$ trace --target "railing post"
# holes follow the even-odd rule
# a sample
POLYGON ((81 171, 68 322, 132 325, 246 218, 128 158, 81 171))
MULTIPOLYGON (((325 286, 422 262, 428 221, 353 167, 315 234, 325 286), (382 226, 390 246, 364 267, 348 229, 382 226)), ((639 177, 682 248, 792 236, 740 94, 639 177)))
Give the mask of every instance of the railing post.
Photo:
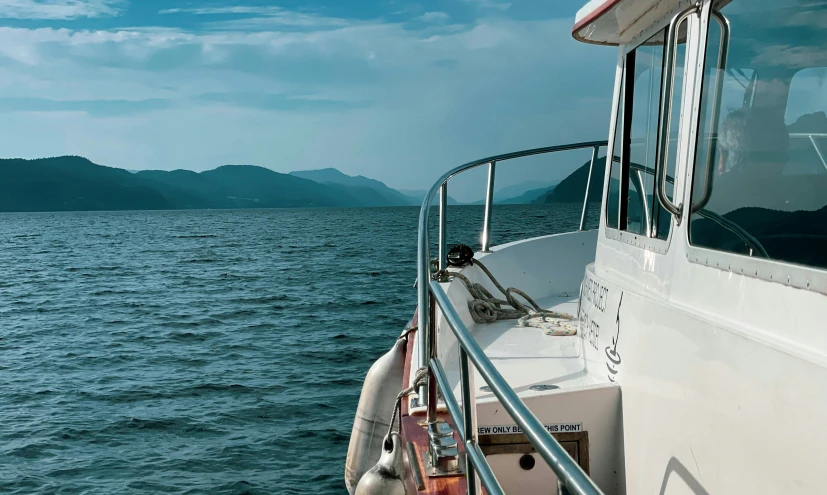
POLYGON ((587 220, 587 214, 589 197, 590 187, 595 162, 598 156, 599 152, 599 145, 594 145, 591 160, 589 168, 589 173, 587 179, 584 201, 581 217, 579 229, 581 231, 585 230, 585 224, 587 220))
MULTIPOLYGON (((461 379, 464 436, 467 451, 471 445, 476 445, 477 441, 476 401, 473 370, 469 365, 469 358, 464 348, 460 347, 460 352, 459 359, 461 379)), ((470 456, 466 454, 465 463, 465 468, 467 483, 467 495, 480 495, 480 488, 477 481, 477 475, 472 463, 470 456)))
POLYGON ((439 270, 445 270, 447 266, 446 235, 446 221, 448 197, 447 186, 448 184, 446 180, 440 187, 440 206, 439 229, 439 270))
MULTIPOLYGON (((429 298, 429 319, 428 330, 425 334, 429 340, 428 346, 430 354, 427 358, 427 364, 432 358, 437 357, 436 346, 436 302, 432 293, 429 298)), ((437 398, 437 390, 435 376, 431 369, 429 373, 427 408, 427 423, 430 424, 437 422, 436 412, 438 399, 437 398)))
POLYGON ((489 165, 487 186, 484 216, 483 230, 481 244, 481 252, 489 252, 490 248, 491 217, 494 191, 495 173, 496 161, 491 161, 489 165))
MULTIPOLYGON (((417 369, 427 367, 430 354, 429 343, 430 338, 428 330, 429 326, 429 307, 430 291, 428 285, 430 281, 430 271, 428 221, 427 213, 423 211, 420 216, 418 252, 417 297, 417 325, 419 330, 416 337, 417 354, 417 369)), ((417 391, 417 405, 422 406, 426 404, 428 385, 422 385, 417 391)), ((429 209, 432 198, 426 198, 429 209)))
MULTIPOLYGON (((454 437, 454 431, 448 423, 437 420, 438 391, 435 370, 429 365, 437 356, 436 321, 436 312, 437 304, 432 293, 429 294, 429 325, 428 329, 430 356, 427 361, 429 369, 426 424, 429 440, 429 446, 426 459, 426 472, 429 477, 462 474, 458 463, 459 459, 458 443, 454 437)), ((450 389, 442 393, 451 393, 450 389)))

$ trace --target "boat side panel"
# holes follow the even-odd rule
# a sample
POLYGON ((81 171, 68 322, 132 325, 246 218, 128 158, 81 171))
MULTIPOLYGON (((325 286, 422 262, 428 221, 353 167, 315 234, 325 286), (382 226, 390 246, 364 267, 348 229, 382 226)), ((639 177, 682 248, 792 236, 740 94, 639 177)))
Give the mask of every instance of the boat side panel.
MULTIPOLYGON (((771 340, 760 338, 753 328, 659 297, 652 297, 637 286, 618 285, 596 274, 593 266, 588 268, 585 286, 606 287, 610 293, 622 293, 622 300, 610 298, 605 312, 586 300, 580 313, 601 326, 596 348, 586 355, 592 367, 602 357, 608 370, 615 367, 614 379, 621 384, 627 489, 628 493, 684 493, 687 487, 696 493, 818 493, 827 492, 827 481, 819 475, 821 460, 827 453, 827 435, 822 424, 827 412, 827 369, 816 360, 806 359, 771 340)), ((763 304, 772 304, 753 288, 749 291, 737 291, 743 300, 728 310, 734 316, 763 304)), ((733 287, 708 286, 694 287, 697 300, 725 297, 733 287)), ((786 313, 789 328, 799 324, 801 319, 786 311, 793 309, 790 298, 780 298, 773 307, 786 313)), ((821 299, 818 306, 809 308, 810 316, 823 322, 827 317, 827 303, 821 299)), ((777 333, 785 331, 787 327, 772 320, 769 329, 777 333)))

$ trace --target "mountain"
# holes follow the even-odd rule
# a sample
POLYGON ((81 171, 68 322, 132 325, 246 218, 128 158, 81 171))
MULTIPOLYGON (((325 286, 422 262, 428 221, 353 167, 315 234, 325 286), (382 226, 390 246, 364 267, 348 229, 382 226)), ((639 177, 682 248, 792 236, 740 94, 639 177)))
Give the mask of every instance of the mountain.
MULTIPOLYGON (((397 191, 379 181, 362 176, 349 176, 333 168, 294 172, 287 174, 252 165, 227 165, 203 172, 183 170, 165 171, 155 170, 131 171, 99 165, 79 156, 63 156, 31 160, 21 159, 0 159, 0 211, 142 210, 181 209, 324 207, 404 206, 421 204, 425 192, 413 190, 397 191)), ((587 163, 555 187, 551 185, 531 181, 499 190, 495 196, 496 202, 502 204, 526 203, 538 197, 535 201, 564 201, 568 188, 576 188, 580 175, 587 174, 587 163), (519 192, 518 196, 504 197, 519 192)), ((449 195, 449 205, 461 204, 449 195)), ((578 192, 576 201, 582 201, 582 192, 578 192)), ((594 194, 592 200, 599 201, 599 194, 594 194)))
MULTIPOLYGON (((532 180, 505 187, 495 191, 494 196, 494 204, 530 204, 535 200, 553 189, 558 182, 540 181, 532 180)), ((468 204, 477 205, 485 205, 485 200, 484 198, 468 204)))
POLYGON ((185 170, 165 171, 154 170, 133 172, 99 165, 77 155, 32 160, 20 159, 0 159, 0 211, 147 210, 201 208, 347 207, 360 206, 387 206, 396 203, 372 187, 318 182, 252 165, 228 165, 200 173, 185 170))
POLYGON ((365 206, 409 206, 417 204, 415 199, 389 187, 380 181, 362 176, 349 176, 334 168, 325 168, 325 169, 290 172, 290 175, 314 181, 323 184, 334 184, 352 188, 366 189, 370 191, 367 197, 361 199, 366 202, 365 206))
MULTIPOLYGON (((414 190, 400 189, 399 192, 410 198, 416 206, 421 206, 422 203, 427 192, 426 190, 414 190)), ((458 205, 463 204, 455 200, 449 193, 448 198, 448 205, 458 205)), ((438 204, 439 199, 439 192, 435 196, 434 202, 438 204)))
POLYGON ((529 190, 518 196, 499 201, 495 200, 495 204, 531 204, 541 197, 551 192, 556 186, 556 184, 550 186, 536 189, 529 190))
POLYGON ((224 165, 213 170, 197 173, 184 170, 168 171, 142 171, 135 174, 140 178, 145 179, 150 183, 158 184, 157 188, 168 197, 169 201, 177 208, 245 208, 303 207, 313 206, 366 206, 368 202, 376 199, 372 196, 364 200, 356 196, 363 191, 322 184, 306 179, 276 172, 266 168, 249 165, 224 165))
MULTIPOLYGON (((544 194, 534 201, 535 204, 569 202, 583 202, 588 179, 591 160, 589 160, 573 172, 550 191, 544 194)), ((589 189, 589 202, 601 202, 602 199, 603 179, 605 168, 605 157, 595 160, 591 183, 589 189)))
POLYGON ((495 191, 494 198, 495 203, 510 204, 526 204, 531 202, 521 203, 516 203, 517 198, 523 198, 521 201, 528 197, 535 196, 531 199, 537 198, 557 185, 560 181, 545 181, 531 180, 504 187, 495 191))
POLYGON ((172 206, 163 194, 125 170, 97 165, 77 155, 32 160, 18 159, 0 159, 0 211, 60 211, 83 210, 149 210, 168 209, 172 206))

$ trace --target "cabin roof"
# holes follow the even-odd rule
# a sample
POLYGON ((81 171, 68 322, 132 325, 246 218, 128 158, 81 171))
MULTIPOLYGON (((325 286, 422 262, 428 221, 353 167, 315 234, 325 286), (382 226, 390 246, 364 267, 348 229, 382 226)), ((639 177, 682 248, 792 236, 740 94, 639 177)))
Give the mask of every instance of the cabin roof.
POLYGON ((683 3, 690 3, 683 0, 591 0, 577 12, 575 23, 572 29, 572 34, 575 39, 588 43, 610 45, 617 45, 627 43, 649 26, 660 19, 683 3))

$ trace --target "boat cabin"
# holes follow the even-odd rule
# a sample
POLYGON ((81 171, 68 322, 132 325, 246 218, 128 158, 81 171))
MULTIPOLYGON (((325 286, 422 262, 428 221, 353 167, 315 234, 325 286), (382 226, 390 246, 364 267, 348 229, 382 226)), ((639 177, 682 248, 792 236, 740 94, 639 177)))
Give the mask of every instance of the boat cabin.
POLYGON ((604 141, 560 145, 484 158, 449 171, 435 183, 423 204, 419 226, 418 311, 407 338, 402 389, 412 387, 401 401, 399 439, 404 455, 404 481, 408 494, 508 493, 645 494, 827 493, 820 463, 827 453, 827 238, 827 2, 792 0, 765 2, 741 0, 592 0, 577 15, 573 37, 618 51, 613 106, 604 141), (497 170, 516 157, 581 149, 593 150, 579 230, 499 245, 490 233, 493 188, 497 170), (489 168, 488 195, 480 248, 473 261, 449 266, 445 216, 450 177, 477 166, 489 168), (440 198, 439 254, 431 252, 428 228, 433 198, 440 198), (602 194, 598 228, 587 231, 590 189, 602 194), (496 317, 516 304, 526 307, 525 318, 496 317), (488 307, 479 286, 495 298, 519 302, 488 307), (536 301, 537 309, 520 296, 500 289, 516 287, 536 301))

